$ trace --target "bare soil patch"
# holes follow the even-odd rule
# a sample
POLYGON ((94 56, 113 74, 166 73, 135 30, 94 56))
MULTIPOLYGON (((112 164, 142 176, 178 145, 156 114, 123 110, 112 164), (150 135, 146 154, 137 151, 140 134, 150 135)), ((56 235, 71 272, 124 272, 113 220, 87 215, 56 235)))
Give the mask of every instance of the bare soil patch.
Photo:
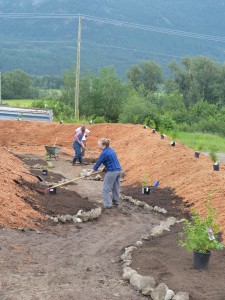
POLYGON ((163 282, 171 289, 175 292, 182 291, 189 292, 191 300, 223 300, 225 293, 225 286, 223 282, 225 265, 225 250, 221 251, 213 251, 210 258, 209 267, 207 270, 197 270, 193 268, 193 254, 178 246, 179 240, 179 233, 182 229, 182 224, 176 224, 170 231, 165 233, 160 237, 155 237, 145 243, 144 245, 133 252, 132 267, 137 270, 140 275, 151 275, 155 278, 157 282, 163 282))
MULTIPOLYGON (((175 147, 170 147, 168 138, 162 141, 158 133, 153 135, 149 129, 145 129, 140 125, 100 124, 91 126, 92 135, 88 138, 87 165, 73 167, 70 162, 73 155, 72 143, 74 131, 77 125, 71 124, 38 124, 34 122, 18 122, 0 121, 1 126, 0 137, 0 187, 1 191, 0 198, 1 207, 0 218, 1 229, 0 234, 1 239, 0 254, 1 273, 0 278, 1 284, 0 299, 6 300, 55 299, 110 300, 114 299, 135 300, 146 298, 133 290, 129 284, 121 280, 122 268, 119 258, 127 246, 140 239, 143 234, 147 234, 167 216, 184 217, 192 206, 204 214, 204 202, 209 192, 214 192, 214 206, 220 209, 223 228, 225 228, 224 181, 224 167, 223 163, 219 172, 213 172, 211 161, 207 156, 201 155, 199 159, 194 158, 194 151, 178 143, 175 147), (146 211, 127 202, 121 202, 120 206, 104 212, 98 220, 77 225, 69 223, 63 224, 48 223, 44 218, 45 214, 75 214, 79 209, 87 210, 102 204, 102 181, 82 180, 58 189, 56 195, 44 194, 38 191, 46 188, 36 177, 29 175, 30 170, 33 174, 43 176, 40 170, 29 169, 38 162, 46 166, 44 145, 52 145, 57 137, 61 152, 58 160, 51 159, 54 167, 45 180, 54 183, 64 178, 69 180, 78 177, 83 167, 91 168, 99 153, 96 148, 98 138, 107 137, 111 139, 112 146, 117 152, 125 174, 122 189, 123 194, 144 201, 150 205, 162 207, 169 211, 166 216, 146 211), (152 182, 160 179, 160 186, 152 189, 150 195, 142 195, 140 191, 140 179, 147 172, 152 182), (23 157, 23 161, 13 154, 23 157), (139 144, 135 138, 139 136, 139 144)), ((158 283, 164 282, 176 292, 181 290, 190 293, 192 300, 224 300, 224 251, 213 252, 209 269, 204 271, 192 270, 192 254, 177 246, 179 227, 174 227, 167 233, 146 243, 134 252, 133 266, 142 275, 153 275, 158 283)))

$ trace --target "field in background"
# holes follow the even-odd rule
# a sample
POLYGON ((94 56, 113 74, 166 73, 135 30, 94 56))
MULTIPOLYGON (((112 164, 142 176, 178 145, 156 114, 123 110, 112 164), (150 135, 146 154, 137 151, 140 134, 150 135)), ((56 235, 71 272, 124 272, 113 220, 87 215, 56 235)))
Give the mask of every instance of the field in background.
POLYGON ((12 107, 31 107, 33 101, 37 101, 39 99, 12 99, 8 100, 2 100, 2 103, 12 107))
MULTIPOLYGON (((181 143, 186 145, 195 150, 200 150, 205 152, 209 152, 212 148, 216 149, 216 151, 225 153, 225 138, 216 135, 210 134, 198 133, 178 132, 176 132, 174 139, 175 140, 181 142, 181 143)), ((168 135, 170 136, 169 132, 168 135)))

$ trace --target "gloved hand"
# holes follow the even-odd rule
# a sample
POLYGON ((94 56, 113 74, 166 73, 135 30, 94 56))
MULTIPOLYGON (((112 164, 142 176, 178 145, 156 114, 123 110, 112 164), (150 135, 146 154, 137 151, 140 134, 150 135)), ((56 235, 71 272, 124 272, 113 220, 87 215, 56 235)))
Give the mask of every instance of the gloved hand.
POLYGON ((86 175, 87 177, 91 176, 91 172, 87 172, 86 175))

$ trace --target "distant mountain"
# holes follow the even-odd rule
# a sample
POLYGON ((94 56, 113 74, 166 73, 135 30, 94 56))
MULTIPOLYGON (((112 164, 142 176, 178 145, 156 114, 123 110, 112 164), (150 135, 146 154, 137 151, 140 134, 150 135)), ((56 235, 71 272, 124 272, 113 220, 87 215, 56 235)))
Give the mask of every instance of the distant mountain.
POLYGON ((78 22, 78 14, 92 16, 92 18, 84 17, 82 21, 81 40, 81 69, 90 68, 95 72, 103 66, 114 65, 118 74, 123 77, 130 66, 142 60, 153 60, 160 64, 166 72, 168 63, 174 59, 178 60, 184 56, 204 55, 221 63, 225 61, 225 0, 206 0, 202 1, 186 0, 87 0, 80 1, 76 0, 20 0, 14 1, 0 0, 0 17, 1 21, 0 40, 0 71, 3 72, 17 68, 22 69, 31 74, 46 74, 59 75, 67 68, 71 67, 76 61, 76 57, 78 22), (110 18, 112 24, 108 24, 110 18))

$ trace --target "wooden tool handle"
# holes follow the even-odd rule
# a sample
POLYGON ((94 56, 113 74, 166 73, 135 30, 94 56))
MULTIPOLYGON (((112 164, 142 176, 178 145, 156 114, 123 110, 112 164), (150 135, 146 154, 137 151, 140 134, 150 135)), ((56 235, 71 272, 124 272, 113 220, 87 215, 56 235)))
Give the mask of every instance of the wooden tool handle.
MULTIPOLYGON (((83 178, 86 178, 88 176, 80 176, 82 177, 78 177, 74 179, 68 181, 58 184, 55 185, 46 189, 47 190, 61 186, 69 183, 72 182, 76 181, 83 178)), ((102 171, 99 171, 95 173, 93 174, 97 174, 101 172, 102 171)))

